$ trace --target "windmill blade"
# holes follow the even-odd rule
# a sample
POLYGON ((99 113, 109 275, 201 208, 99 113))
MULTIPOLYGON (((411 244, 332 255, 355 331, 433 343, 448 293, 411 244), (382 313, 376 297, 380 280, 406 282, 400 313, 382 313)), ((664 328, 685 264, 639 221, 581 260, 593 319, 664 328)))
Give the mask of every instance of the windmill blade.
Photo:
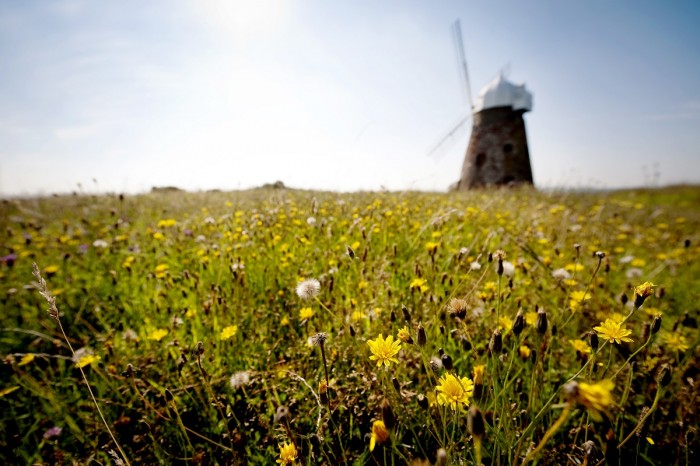
POLYGON ((451 29, 452 33, 452 37, 457 57, 458 63, 467 92, 468 102, 471 111, 474 107, 469 76, 467 64, 464 49, 461 28, 461 24, 459 20, 456 20, 452 25, 451 29))
POLYGON ((471 112, 457 122, 457 124, 436 144, 433 147, 428 154, 429 157, 432 156, 445 145, 446 142, 452 138, 456 134, 463 129, 466 124, 470 121, 472 115, 471 112))

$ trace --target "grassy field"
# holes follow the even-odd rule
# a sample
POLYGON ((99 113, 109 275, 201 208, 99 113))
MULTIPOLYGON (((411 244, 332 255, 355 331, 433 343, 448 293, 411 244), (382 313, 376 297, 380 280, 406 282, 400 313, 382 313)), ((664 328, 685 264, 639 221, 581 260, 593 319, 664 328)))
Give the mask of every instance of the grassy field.
POLYGON ((700 296, 700 187, 596 193, 544 193, 526 189, 450 194, 412 193, 332 193, 266 189, 228 193, 159 192, 138 196, 72 196, 4 201, 0 207, 1 261, 0 461, 4 464, 552 464, 591 465, 698 464, 698 316, 700 296))

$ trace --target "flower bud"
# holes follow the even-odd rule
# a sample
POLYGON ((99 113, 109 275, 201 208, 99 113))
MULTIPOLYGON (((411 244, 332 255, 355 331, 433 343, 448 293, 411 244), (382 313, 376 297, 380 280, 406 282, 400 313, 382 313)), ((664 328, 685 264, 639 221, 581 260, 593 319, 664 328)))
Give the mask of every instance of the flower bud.
POLYGON ((519 309, 514 320, 512 325, 512 329, 513 333, 518 337, 523 330, 525 326, 525 322, 523 313, 522 309, 519 309))
POLYGON ((447 354, 443 354, 441 357, 442 364, 445 369, 449 371, 450 370, 452 370, 453 366, 453 361, 451 357, 447 354))
POLYGON ((401 389, 400 384, 397 378, 396 377, 392 377, 392 384, 394 388, 399 394, 401 393, 401 389))
POLYGON ((491 339, 489 343, 489 349, 492 354, 497 354, 501 352, 503 343, 501 334, 500 329, 496 329, 493 333, 491 339))
POLYGON ((485 433, 485 423, 482 412, 474 405, 472 405, 468 412, 467 422, 467 426, 468 430, 473 437, 480 439, 484 437, 485 433))
POLYGON ((598 336, 596 332, 591 332, 587 335, 589 335, 589 343, 593 351, 597 351, 597 350, 599 346, 599 340, 598 336))
POLYGON ((656 380, 658 384, 662 387, 666 387, 671 381, 672 376, 671 371, 671 367, 667 364, 662 364, 659 369, 657 373, 656 380))
POLYGON ((416 340, 417 345, 422 347, 423 345, 424 347, 427 342, 427 338, 425 330, 421 323, 420 322, 417 328, 417 342, 416 340))
POLYGON ((409 311, 407 307, 403 305, 402 306, 402 312, 404 320, 406 323, 410 323, 411 321, 411 316, 409 311))
POLYGON ((396 423, 396 418, 394 413, 388 400, 384 399, 381 404, 382 419, 387 429, 391 430, 395 427, 396 423))
POLYGON ((436 466, 443 466, 447 465, 448 461, 447 451, 443 448, 439 448, 436 454, 436 466))
POLYGON ((538 333, 542 335, 542 334, 546 333, 548 326, 547 313, 542 309, 537 311, 536 325, 536 329, 538 333))
POLYGON ((659 329, 660 330, 662 319, 660 315, 656 315, 653 320, 651 326, 651 331, 652 335, 658 333, 659 329))
POLYGON ((426 396, 422 394, 418 394, 416 398, 417 400, 418 405, 423 409, 427 409, 429 406, 429 401, 426 396))

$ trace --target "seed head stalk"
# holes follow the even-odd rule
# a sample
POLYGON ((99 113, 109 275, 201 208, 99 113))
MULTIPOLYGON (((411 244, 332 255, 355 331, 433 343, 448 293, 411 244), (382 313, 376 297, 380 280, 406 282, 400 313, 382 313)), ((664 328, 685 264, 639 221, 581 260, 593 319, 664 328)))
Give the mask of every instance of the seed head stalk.
MULTIPOLYGON (((51 294, 45 281, 41 275, 40 271, 36 263, 33 263, 33 274, 36 279, 40 294, 44 297, 49 305, 49 314, 57 323, 71 353, 75 358, 75 352, 62 326, 59 312, 55 303, 55 297, 51 294)), ((109 426, 102 412, 82 367, 78 367, 84 381, 91 397, 95 405, 99 415, 109 434, 119 451, 127 466, 131 465, 128 459, 109 426)))

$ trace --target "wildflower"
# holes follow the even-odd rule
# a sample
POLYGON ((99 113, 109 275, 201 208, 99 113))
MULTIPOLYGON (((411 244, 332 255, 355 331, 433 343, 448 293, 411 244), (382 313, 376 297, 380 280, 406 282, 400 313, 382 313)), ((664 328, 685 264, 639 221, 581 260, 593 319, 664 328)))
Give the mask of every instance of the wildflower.
POLYGON ((18 366, 23 366, 29 364, 35 359, 35 355, 31 353, 28 353, 23 356, 18 364, 18 366))
POLYGON ((512 277, 514 275, 515 271, 515 267, 513 263, 509 261, 503 261, 498 263, 501 264, 503 276, 504 275, 508 277, 512 277))
POLYGON ((654 284, 650 282, 644 282, 644 283, 634 288, 635 296, 634 306, 637 308, 641 306, 647 298, 653 294, 653 290, 654 284))
POLYGON ((372 431, 370 441, 370 451, 373 451, 377 443, 382 444, 386 443, 389 440, 390 434, 384 422, 380 420, 375 420, 372 425, 372 431))
POLYGON ((426 246, 425 246, 429 254, 434 254, 437 250, 439 246, 439 243, 430 241, 431 242, 426 243, 426 246))
POLYGON ((372 353, 370 360, 377 360, 377 367, 381 367, 382 363, 387 367, 389 366, 391 362, 397 363, 399 362, 396 356, 401 349, 401 345, 399 341, 394 341, 393 336, 389 335, 384 339, 382 333, 373 341, 369 339, 367 343, 372 353))
POLYGON ((590 293, 581 291, 572 291, 569 298, 569 306, 572 311, 573 312, 577 311, 582 305, 583 301, 591 299, 590 293))
POLYGON ((591 384, 582 382, 578 383, 574 381, 569 383, 565 388, 570 397, 570 401, 574 401, 583 406, 587 409, 592 419, 598 422, 602 421, 601 413, 604 413, 613 403, 613 401, 611 393, 614 387, 614 383, 610 380, 604 380, 600 382, 591 384))
POLYGON ((290 322, 288 317, 286 316, 284 316, 280 321, 280 326, 288 326, 290 322))
POLYGON ((448 309, 451 316, 457 318, 463 319, 466 315, 466 313, 468 306, 467 302, 464 299, 452 298, 448 305, 448 309))
POLYGON ((423 293, 427 292, 429 289, 428 285, 426 284, 426 280, 422 278, 415 278, 410 282, 409 287, 411 290, 418 289, 423 293))
POLYGON ((299 310, 299 318, 302 320, 306 320, 310 319, 314 316, 314 312, 312 308, 309 307, 305 307, 299 310))
POLYGON ((45 439, 49 439, 57 436, 61 434, 62 430, 62 428, 57 426, 54 426, 45 431, 42 437, 45 439))
POLYGON ((531 354, 531 349, 527 346, 522 344, 519 348, 519 355, 523 360, 527 360, 529 358, 531 354))
POLYGON ((168 330, 166 329, 155 329, 148 334, 147 339, 158 341, 159 341, 163 338, 168 334, 168 330))
POLYGON ((50 277, 54 275, 59 270, 59 266, 55 265, 50 265, 46 267, 45 266, 44 273, 48 276, 46 277, 50 277))
POLYGON ((319 294, 320 290, 320 283, 317 279, 313 278, 302 281, 302 282, 297 285, 296 290, 297 295, 303 300, 307 300, 311 299, 315 297, 319 294))
POLYGON ((462 405, 468 406, 474 389, 474 385, 471 379, 466 377, 458 378, 449 373, 439 379, 440 384, 436 387, 437 393, 437 400, 440 405, 450 405, 453 410, 455 410, 462 405))
POLYGON ((542 309, 538 309, 537 313, 535 326, 538 333, 542 334, 546 333, 548 326, 548 321, 546 312, 542 309))
POLYGON ((684 352, 689 349, 689 347, 686 338, 682 335, 678 333, 674 332, 664 332, 663 336, 663 340, 666 345, 671 349, 675 351, 684 352))
POLYGON ((293 464, 298 457, 298 453, 296 447, 293 443, 288 443, 286 442, 279 446, 280 450, 279 459, 276 460, 277 463, 284 465, 293 464))
POLYGON ((236 389, 242 386, 246 385, 250 383, 250 371, 240 371, 233 374, 230 379, 230 385, 232 389, 236 389))
POLYGON ((157 225, 159 229, 160 228, 166 228, 174 226, 177 223, 175 219, 164 219, 159 221, 157 225))
POLYGON ((567 270, 563 268, 555 269, 552 273, 552 277, 558 281, 566 280, 567 279, 571 278, 570 274, 567 270))
POLYGON ((483 385, 483 378, 485 369, 485 365, 476 365, 473 369, 474 384, 479 385, 483 385))
POLYGON ((569 342, 572 346, 578 353, 585 354, 590 354, 592 350, 590 346, 584 341, 582 340, 578 339, 576 340, 569 340, 569 342))
POLYGON ((169 268, 167 264, 159 264, 154 268, 155 276, 158 278, 164 278, 169 268))
POLYGON ((481 269, 481 266, 478 262, 474 261, 470 263, 470 270, 475 271, 477 271, 481 269))
POLYGON ((229 325, 222 329, 220 336, 222 340, 226 340, 229 339, 233 337, 237 334, 238 330, 238 329, 237 325, 229 325))
POLYGON ((102 239, 98 239, 93 242, 93 247, 98 248, 104 248, 108 247, 108 242, 102 239))
POLYGON ((601 325, 594 328, 602 338, 617 344, 621 344, 623 342, 632 342, 633 340, 628 337, 632 332, 624 327, 624 325, 611 319, 607 319, 605 322, 601 322, 601 325))
POLYGON ((498 321, 499 327, 502 329, 504 333, 508 333, 511 329, 513 325, 513 320, 506 316, 501 316, 498 321))
POLYGON ((397 335, 398 339, 404 343, 412 344, 413 340, 410 334, 410 332, 407 326, 405 326, 399 330, 397 335))
POLYGON ((75 361, 75 364, 77 368, 82 368, 100 360, 101 358, 100 356, 92 354, 85 354, 75 361))
POLYGON ((327 333, 323 332, 320 332, 311 337, 311 341, 313 346, 323 346, 325 343, 328 337, 327 333))

